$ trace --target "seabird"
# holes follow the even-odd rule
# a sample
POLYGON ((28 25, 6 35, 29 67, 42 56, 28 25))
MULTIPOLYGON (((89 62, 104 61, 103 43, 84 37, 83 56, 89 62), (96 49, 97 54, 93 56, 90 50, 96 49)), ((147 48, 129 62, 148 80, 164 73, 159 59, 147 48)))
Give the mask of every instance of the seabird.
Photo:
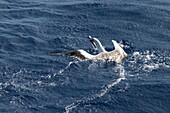
POLYGON ((91 42, 95 48, 96 47, 99 51, 99 54, 95 55, 90 54, 83 50, 82 49, 70 51, 69 52, 55 53, 48 53, 51 55, 67 55, 75 58, 79 60, 88 60, 103 59, 110 61, 113 61, 117 63, 121 63, 124 58, 127 57, 127 54, 118 43, 114 40, 112 40, 112 42, 114 45, 115 49, 111 51, 107 52, 109 51, 106 51, 100 42, 97 38, 93 38, 89 37, 87 38, 91 39, 91 42))

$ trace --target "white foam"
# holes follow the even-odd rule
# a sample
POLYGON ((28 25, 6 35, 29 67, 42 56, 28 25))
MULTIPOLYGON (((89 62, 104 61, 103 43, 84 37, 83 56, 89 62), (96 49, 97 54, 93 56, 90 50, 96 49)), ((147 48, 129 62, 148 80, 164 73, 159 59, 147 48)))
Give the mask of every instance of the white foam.
MULTIPOLYGON (((124 66, 121 64, 116 64, 116 66, 112 69, 115 73, 119 73, 119 78, 115 80, 114 80, 109 84, 108 84, 100 90, 97 94, 91 95, 91 97, 88 97, 84 99, 80 100, 77 101, 65 107, 66 113, 68 113, 77 107, 82 103, 97 99, 102 97, 108 93, 113 87, 121 82, 121 81, 126 79, 126 75, 131 76, 139 76, 144 74, 149 75, 149 73, 156 69, 157 69, 161 68, 159 67, 170 68, 169 62, 165 62, 170 60, 170 57, 165 54, 160 54, 155 51, 146 51, 144 52, 133 52, 131 56, 128 59, 126 64, 129 66, 127 67, 131 70, 125 70, 124 66), (143 74, 140 74, 141 73, 143 74)), ((88 68, 89 70, 93 69, 97 69, 95 67, 99 65, 95 62, 93 62, 88 68)), ((129 85, 126 85, 125 89, 129 87, 129 85)), ((124 90, 120 90, 118 91, 122 91, 124 90)))
POLYGON ((164 52, 156 51, 148 51, 148 50, 144 52, 133 52, 131 57, 129 58, 127 62, 128 62, 128 66, 131 67, 132 70, 130 70, 129 75, 131 75, 136 76, 130 73, 133 73, 132 69, 133 70, 137 73, 134 74, 142 72, 144 74, 148 74, 148 73, 153 71, 153 70, 161 68, 161 67, 166 68, 170 68, 170 66, 168 62, 167 62, 170 58, 165 51, 165 54, 164 52))
POLYGON ((101 98, 102 97, 106 94, 109 92, 107 91, 110 91, 112 87, 116 85, 122 81, 123 80, 125 80, 125 75, 126 73, 123 65, 119 64, 118 63, 115 67, 114 69, 113 67, 113 71, 115 71, 119 73, 119 78, 114 81, 111 83, 107 85, 105 86, 107 87, 105 87, 98 92, 100 93, 95 94, 90 97, 86 98, 85 99, 76 101, 76 102, 69 105, 65 107, 66 112, 64 113, 69 113, 71 111, 75 108, 77 107, 82 103, 97 99, 97 98, 101 98))
POLYGON ((58 73, 59 74, 65 73, 63 72, 71 66, 71 64, 76 63, 77 62, 69 62, 69 63, 64 69, 60 69, 58 73))
POLYGON ((72 109, 76 108, 79 104, 78 104, 73 103, 65 107, 66 112, 64 113, 69 113, 72 109))
POLYGON ((150 72, 155 69, 159 68, 159 65, 157 64, 152 63, 150 64, 144 64, 142 70, 146 72, 150 72))
POLYGON ((118 79, 110 84, 106 85, 108 86, 104 88, 106 89, 101 90, 101 93, 97 94, 97 97, 102 97, 114 86, 119 83, 123 80, 125 80, 125 78, 118 78, 118 79))

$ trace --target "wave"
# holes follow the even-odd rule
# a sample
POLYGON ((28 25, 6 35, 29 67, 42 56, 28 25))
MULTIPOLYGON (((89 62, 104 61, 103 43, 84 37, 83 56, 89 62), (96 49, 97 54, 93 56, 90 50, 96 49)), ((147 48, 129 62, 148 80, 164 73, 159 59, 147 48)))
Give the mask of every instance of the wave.
MULTIPOLYGON (((96 93, 91 95, 91 96, 84 97, 83 99, 78 100, 75 102, 66 106, 65 108, 65 112, 68 113, 79 106, 84 106, 91 101, 101 98, 107 94, 114 86, 120 84, 122 80, 131 79, 128 77, 136 77, 140 76, 141 77, 145 75, 149 76, 151 72, 157 69, 162 68, 170 68, 170 63, 169 61, 170 57, 167 52, 157 51, 152 51, 146 50, 148 51, 140 52, 134 52, 127 58, 125 62, 121 64, 117 64, 113 66, 112 67, 112 73, 119 75, 116 79, 115 77, 112 82, 106 85, 96 93), (126 78, 127 77, 129 78, 126 78)), ((89 72, 92 72, 98 70, 98 66, 104 66, 106 62, 104 61, 96 62, 98 61, 93 61, 85 68, 88 68, 89 72)), ((72 68, 73 65, 70 65, 74 62, 71 62, 64 70, 60 70, 59 73, 60 74, 65 72, 63 71, 69 69, 67 68, 72 68)), ((77 61, 76 63, 82 64, 82 61, 81 63, 77 61)), ((122 89, 118 90, 121 91, 125 91, 122 89)), ((126 85, 125 88, 126 89, 127 89, 126 87, 130 87, 126 85)), ((113 76, 115 76, 114 74, 113 76)))
POLYGON ((125 73, 126 75, 123 65, 119 64, 115 66, 113 70, 117 72, 118 72, 119 77, 109 84, 108 84, 99 91, 97 92, 99 93, 94 94, 89 97, 85 98, 81 100, 77 100, 77 101, 71 104, 66 106, 65 109, 65 113, 69 113, 71 111, 75 108, 81 105, 83 105, 90 102, 91 101, 95 100, 102 97, 110 90, 111 90, 111 88, 118 84, 123 80, 125 80, 125 73))

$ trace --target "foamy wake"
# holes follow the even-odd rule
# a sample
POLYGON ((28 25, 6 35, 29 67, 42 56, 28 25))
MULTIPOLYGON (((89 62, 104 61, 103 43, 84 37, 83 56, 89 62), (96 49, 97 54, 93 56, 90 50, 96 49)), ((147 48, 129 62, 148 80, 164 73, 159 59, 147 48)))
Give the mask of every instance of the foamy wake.
POLYGON ((113 68, 113 71, 119 72, 119 77, 115 82, 114 80, 111 84, 105 85, 107 86, 102 89, 96 94, 95 94, 88 98, 82 99, 84 100, 79 100, 74 103, 71 104, 65 107, 65 113, 69 113, 71 111, 75 108, 79 106, 80 104, 88 102, 96 99, 99 98, 103 97, 106 93, 110 91, 111 88, 119 83, 123 80, 125 79, 125 73, 126 75, 125 71, 124 66, 120 64, 117 64, 115 68, 113 68))
MULTIPOLYGON (((113 69, 113 71, 118 73, 120 77, 111 83, 107 85, 96 94, 95 94, 90 97, 84 98, 86 99, 79 100, 65 107, 65 113, 68 113, 80 105, 87 102, 94 100, 98 98, 100 98, 107 94, 111 89, 113 87, 121 82, 121 81, 126 79, 126 77, 124 76, 129 75, 129 76, 134 75, 132 76, 139 75, 141 72, 142 76, 144 74, 148 74, 154 70, 159 68, 161 67, 166 68, 170 68, 170 56, 167 55, 167 53, 160 53, 162 52, 157 53, 156 51, 147 51, 143 52, 136 52, 132 53, 132 55, 128 57, 128 58, 126 61, 126 68, 128 68, 128 70, 125 70, 124 66, 121 64, 116 64, 116 65, 113 69)), ((91 69, 96 69, 90 67, 98 66, 96 63, 92 63, 89 67, 91 69)), ((66 70, 70 65, 70 64, 65 68, 66 70)), ((61 72, 63 72, 62 70, 61 72)))
POLYGON ((63 72, 68 69, 69 69, 71 65, 75 63, 75 64, 79 62, 80 61, 72 61, 74 62, 69 62, 69 63, 64 69, 60 69, 58 73, 59 74, 65 73, 63 72))

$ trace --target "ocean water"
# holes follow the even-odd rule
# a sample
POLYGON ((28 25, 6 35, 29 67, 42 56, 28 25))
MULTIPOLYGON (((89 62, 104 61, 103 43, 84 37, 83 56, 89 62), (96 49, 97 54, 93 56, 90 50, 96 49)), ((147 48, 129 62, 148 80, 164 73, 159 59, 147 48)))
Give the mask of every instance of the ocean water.
POLYGON ((1 0, 0 3, 0 113, 169 113, 170 111, 170 0, 79 0, 1 0), (69 51, 77 49, 83 49, 91 53, 95 53, 89 41, 86 37, 90 35, 93 37, 97 37, 108 50, 114 49, 111 39, 124 43, 126 52, 128 53, 128 57, 120 65, 113 62, 97 61, 78 61, 73 58, 65 56, 51 56, 47 54, 50 52, 58 52, 69 51))

